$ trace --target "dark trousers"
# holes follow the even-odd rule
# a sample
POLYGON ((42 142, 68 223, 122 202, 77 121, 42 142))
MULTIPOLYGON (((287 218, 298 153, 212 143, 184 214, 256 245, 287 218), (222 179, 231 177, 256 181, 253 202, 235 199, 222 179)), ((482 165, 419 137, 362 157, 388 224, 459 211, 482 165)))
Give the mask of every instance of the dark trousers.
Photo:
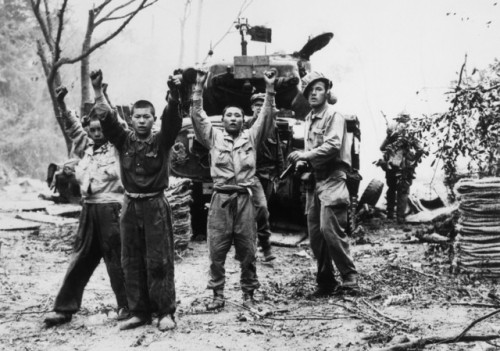
POLYGON ((55 300, 54 312, 74 313, 80 308, 84 289, 102 257, 103 258, 110 278, 111 286, 115 294, 118 307, 126 307, 127 303, 123 273, 121 266, 121 250, 119 221, 120 203, 110 203, 106 204, 83 204, 75 245, 75 250, 61 288, 55 300))
POLYGON ((345 230, 347 223, 347 205, 331 206, 326 206, 322 204, 315 190, 314 192, 307 216, 309 236, 311 248, 317 260, 318 271, 316 280, 319 286, 326 288, 332 288, 336 286, 335 271, 332 262, 334 262, 342 277, 351 274, 357 273, 349 251, 349 242, 345 230))
POLYGON ((269 219, 270 215, 268 209, 268 201, 272 191, 273 182, 268 179, 261 178, 251 187, 252 193, 252 198, 255 209, 256 220, 257 224, 257 236, 259 244, 263 250, 270 248, 270 239, 271 233, 269 219))
POLYGON ((121 218, 122 264, 125 277, 126 289, 129 308, 132 314, 138 316, 149 316, 156 311, 160 317, 168 314, 173 315, 176 309, 174 274, 174 248, 171 210, 166 198, 162 194, 155 197, 143 199, 134 199, 126 196, 124 202, 121 218))
POLYGON ((386 170, 386 181, 388 189, 386 193, 387 207, 387 213, 389 218, 393 218, 394 214, 394 210, 396 206, 396 213, 398 221, 404 221, 411 181, 409 183, 401 180, 401 171, 397 170, 386 170))
POLYGON ((249 194, 241 194, 232 200, 224 207, 221 206, 231 195, 214 192, 211 202, 208 217, 208 242, 210 261, 210 279, 207 288, 215 290, 223 290, 225 285, 225 260, 234 240, 234 243, 237 257, 240 262, 241 274, 240 282, 241 288, 244 292, 252 292, 260 286, 257 278, 256 267, 256 230, 254 206, 251 198, 249 194))

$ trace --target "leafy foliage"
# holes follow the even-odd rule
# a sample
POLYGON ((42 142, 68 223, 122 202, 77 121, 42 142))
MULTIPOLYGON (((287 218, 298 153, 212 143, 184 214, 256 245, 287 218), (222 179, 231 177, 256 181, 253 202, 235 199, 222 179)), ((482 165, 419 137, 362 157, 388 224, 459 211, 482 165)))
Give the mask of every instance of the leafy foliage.
POLYGON ((53 119, 48 120, 44 117, 50 112, 50 105, 44 87, 44 81, 40 78, 33 46, 34 23, 29 20, 29 10, 23 0, 6 0, 0 4, 0 128, 2 135, 0 139, 0 163, 4 164, 10 169, 15 169, 18 174, 42 177, 49 161, 59 161, 65 154, 60 152, 62 143, 53 136, 57 129, 57 125, 53 119))
MULTIPOLYGON (((500 62, 496 60, 486 69, 481 71, 475 70, 471 76, 460 77, 455 88, 450 94, 449 102, 451 106, 447 112, 427 118, 422 126, 424 131, 429 132, 429 136, 436 146, 436 159, 443 160, 443 168, 445 175, 445 185, 449 188, 450 198, 454 200, 453 186, 461 177, 474 175, 479 177, 500 175, 498 146, 500 129, 500 62), (467 169, 465 173, 459 171, 458 163, 461 159, 465 160, 467 169)), ((465 73, 465 63, 460 75, 465 73)))

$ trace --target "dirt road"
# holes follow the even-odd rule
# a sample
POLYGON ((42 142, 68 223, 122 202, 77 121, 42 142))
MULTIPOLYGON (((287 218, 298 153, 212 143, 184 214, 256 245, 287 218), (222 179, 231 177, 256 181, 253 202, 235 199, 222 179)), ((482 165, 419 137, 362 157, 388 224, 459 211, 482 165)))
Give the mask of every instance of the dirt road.
MULTIPOLYGON (((408 337, 456 335, 475 319, 492 311, 495 307, 474 307, 455 303, 479 303, 493 305, 487 294, 496 291, 496 284, 458 276, 450 275, 448 251, 440 245, 404 244, 407 234, 398 227, 372 231, 366 244, 353 246, 353 254, 361 275, 361 294, 357 296, 338 296, 310 300, 307 296, 314 288, 315 262, 308 247, 294 248, 274 247, 278 257, 271 265, 258 260, 258 273, 262 286, 257 296, 261 301, 256 310, 248 311, 241 306, 241 293, 239 289, 239 271, 232 249, 226 262, 228 279, 227 289, 228 303, 226 308, 218 313, 196 313, 197 309, 210 294, 206 289, 208 256, 205 242, 193 242, 176 264, 176 283, 178 306, 177 320, 178 326, 175 331, 160 333, 154 324, 129 331, 120 332, 114 319, 115 303, 104 266, 100 265, 85 291, 82 308, 69 324, 45 330, 43 323, 44 314, 50 311, 68 263, 75 226, 60 227, 44 226, 39 233, 21 232, 0 232, 0 349, 6 350, 240 350, 369 350, 389 345, 408 337), (411 294, 413 299, 398 305, 383 306, 388 295, 411 294)), ((493 347, 481 341, 477 343, 426 346, 425 350, 487 350, 493 347)), ((499 319, 494 316, 477 325, 473 330, 474 334, 499 334, 499 319)))

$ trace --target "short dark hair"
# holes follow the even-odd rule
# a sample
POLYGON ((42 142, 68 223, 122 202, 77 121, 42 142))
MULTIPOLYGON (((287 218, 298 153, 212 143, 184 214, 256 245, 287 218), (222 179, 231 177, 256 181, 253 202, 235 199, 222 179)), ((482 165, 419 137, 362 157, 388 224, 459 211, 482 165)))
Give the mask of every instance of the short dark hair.
POLYGON ((222 112, 222 118, 223 118, 227 110, 227 109, 232 108, 236 108, 240 110, 242 114, 243 118, 245 115, 244 109, 240 106, 235 104, 230 104, 225 107, 222 112))
POLYGON ((139 108, 150 108, 152 115, 155 116, 155 109, 153 105, 150 101, 144 100, 137 100, 133 105, 131 109, 131 115, 135 114, 134 113, 134 109, 139 108))

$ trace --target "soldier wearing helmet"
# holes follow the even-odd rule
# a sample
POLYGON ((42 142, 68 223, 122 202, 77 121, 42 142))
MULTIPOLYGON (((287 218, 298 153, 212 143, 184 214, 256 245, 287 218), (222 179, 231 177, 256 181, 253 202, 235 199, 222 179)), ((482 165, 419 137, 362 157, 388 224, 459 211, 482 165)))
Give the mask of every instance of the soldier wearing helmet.
MULTIPOLYGON (((276 123, 272 123, 271 128, 267 130, 262 143, 257 150, 256 173, 258 180, 252 187, 252 198, 256 212, 257 232, 258 242, 261 248, 266 262, 272 261, 276 258, 272 252, 271 248, 270 239, 271 234, 269 220, 268 202, 274 187, 274 181, 279 175, 283 169, 284 160, 282 150, 280 146, 279 134, 276 128, 276 123)), ((264 103, 265 97, 265 93, 256 93, 251 96, 251 107, 254 115, 247 125, 250 127, 255 123, 260 113, 264 103)), ((274 120, 278 110, 274 109, 272 113, 274 120)))
POLYGON ((328 102, 332 85, 331 81, 319 72, 311 72, 303 78, 303 93, 311 108, 311 112, 305 117, 305 151, 293 151, 288 158, 290 162, 294 162, 297 170, 307 166, 313 171, 307 185, 306 200, 306 210, 309 236, 312 250, 317 260, 318 271, 316 279, 318 286, 313 296, 331 295, 339 286, 335 278, 333 262, 337 268, 343 280, 342 287, 349 289, 357 288, 357 272, 349 251, 349 244, 346 232, 349 201, 349 194, 346 184, 346 173, 351 167, 351 145, 347 132, 345 118, 333 110, 333 106, 328 102))
POLYGON ((402 224, 405 220, 405 214, 408 202, 408 197, 417 164, 423 154, 423 150, 419 142, 408 129, 408 124, 410 120, 410 116, 407 112, 402 112, 394 119, 394 123, 388 126, 386 138, 379 149, 384 153, 383 159, 377 163, 383 168, 386 173, 386 181, 388 189, 386 193, 387 209, 387 219, 394 219, 395 207, 396 209, 397 223, 402 224))

